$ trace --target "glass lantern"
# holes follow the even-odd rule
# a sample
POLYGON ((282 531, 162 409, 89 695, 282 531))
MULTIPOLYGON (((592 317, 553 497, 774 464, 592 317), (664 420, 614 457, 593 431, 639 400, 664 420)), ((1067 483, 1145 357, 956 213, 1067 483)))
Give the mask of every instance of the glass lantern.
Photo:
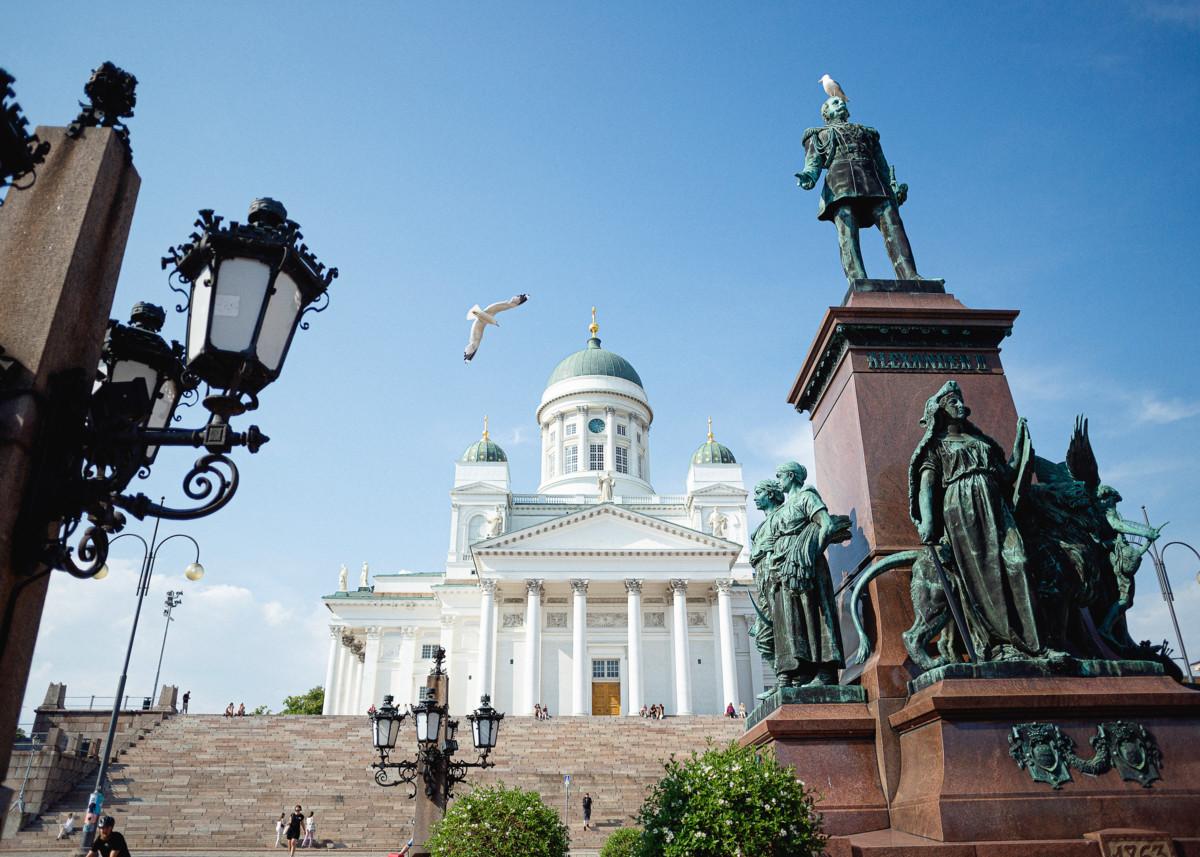
POLYGON ((201 211, 203 235, 194 236, 196 242, 172 249, 173 256, 164 260, 164 266, 173 261, 179 274, 191 283, 186 344, 187 369, 214 388, 232 395, 243 393, 253 396, 278 377, 302 313, 323 295, 338 271, 325 269, 303 243, 296 224, 288 220, 286 208, 276 200, 261 197, 252 203, 246 224, 231 223, 222 227, 222 219, 207 211, 201 211))
POLYGON ((415 721, 418 744, 429 746, 438 743, 439 729, 441 724, 442 710, 433 699, 426 698, 412 708, 415 721))
POLYGON ((468 719, 471 723, 473 743, 477 750, 489 751, 495 748, 501 720, 506 716, 490 706, 490 695, 485 694, 481 698, 481 705, 476 711, 468 715, 468 719))
POLYGON ((377 749, 388 750, 394 749, 405 714, 400 712, 393 706, 393 695, 384 695, 382 706, 372 715, 374 745, 377 749))

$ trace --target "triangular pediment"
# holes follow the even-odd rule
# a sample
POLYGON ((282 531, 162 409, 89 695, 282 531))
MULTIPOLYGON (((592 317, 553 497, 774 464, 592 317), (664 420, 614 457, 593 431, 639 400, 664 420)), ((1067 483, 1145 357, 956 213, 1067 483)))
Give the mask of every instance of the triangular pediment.
POLYGON ((695 497, 700 497, 708 495, 716 495, 746 497, 748 493, 745 488, 726 483, 717 483, 691 492, 690 496, 695 497))
POLYGON ((496 555, 516 552, 537 554, 550 553, 561 555, 654 554, 686 554, 737 555, 742 548, 739 544, 621 507, 607 503, 473 544, 472 549, 477 555, 496 555))
POLYGON ((482 494, 509 494, 508 489, 495 484, 481 481, 477 481, 462 486, 456 487, 451 490, 451 496, 482 494))

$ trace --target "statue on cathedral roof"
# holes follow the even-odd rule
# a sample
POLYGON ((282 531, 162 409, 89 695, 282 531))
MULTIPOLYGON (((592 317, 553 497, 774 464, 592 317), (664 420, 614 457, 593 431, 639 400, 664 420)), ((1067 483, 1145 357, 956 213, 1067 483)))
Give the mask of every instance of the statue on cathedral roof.
POLYGON ((348 572, 346 564, 342 564, 339 571, 339 592, 346 592, 348 585, 348 572))
POLYGON ((361 567, 359 582, 359 589, 365 589, 369 588, 368 576, 369 574, 369 566, 365 560, 361 567))

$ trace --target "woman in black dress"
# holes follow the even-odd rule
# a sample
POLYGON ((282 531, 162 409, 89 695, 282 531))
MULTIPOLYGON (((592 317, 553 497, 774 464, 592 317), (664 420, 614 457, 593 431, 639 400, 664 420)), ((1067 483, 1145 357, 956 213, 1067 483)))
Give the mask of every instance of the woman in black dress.
POLYGON ((286 835, 288 843, 289 857, 294 854, 297 844, 301 837, 301 832, 304 826, 304 817, 300 805, 296 805, 294 811, 291 815, 288 824, 286 835))

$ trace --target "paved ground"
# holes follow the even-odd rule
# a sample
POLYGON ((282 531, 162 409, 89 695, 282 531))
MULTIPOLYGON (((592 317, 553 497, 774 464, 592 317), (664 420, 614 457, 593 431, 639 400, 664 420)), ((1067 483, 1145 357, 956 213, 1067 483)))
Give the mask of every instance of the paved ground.
MULTIPOLYGON (((268 847, 256 850, 216 851, 200 848, 188 850, 147 850, 135 847, 130 843, 138 857, 200 857, 262 857, 266 853, 287 854, 285 849, 276 849, 268 847)), ((342 849, 299 849, 296 854, 311 854, 326 853, 340 857, 386 857, 386 852, 342 849)), ((78 857, 78 851, 65 849, 61 851, 31 851, 27 852, 5 851, 3 857, 47 857, 52 854, 61 857, 78 857)), ((598 857, 600 851, 592 850, 571 851, 571 857, 598 857)))

